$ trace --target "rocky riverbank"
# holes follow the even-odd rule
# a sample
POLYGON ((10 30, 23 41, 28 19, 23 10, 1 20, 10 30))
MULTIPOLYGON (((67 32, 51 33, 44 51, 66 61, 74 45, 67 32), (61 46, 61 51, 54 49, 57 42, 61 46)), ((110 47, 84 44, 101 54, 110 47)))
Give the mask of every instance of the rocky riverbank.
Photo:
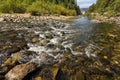
POLYGON ((111 23, 115 23, 119 25, 120 25, 120 15, 118 15, 114 17, 109 17, 101 15, 97 13, 96 14, 94 13, 91 14, 94 15, 91 21, 99 23, 106 22, 111 23))
POLYGON ((76 17, 74 16, 61 16, 63 15, 59 16, 32 16, 29 14, 1 14, 0 17, 0 22, 29 22, 30 19, 35 20, 45 20, 49 19, 60 20, 68 20, 76 17))
MULTIPOLYGON (((114 29, 113 31, 110 31, 106 34, 96 34, 91 37, 95 38, 94 42, 86 44, 88 45, 83 46, 77 45, 79 46, 72 45, 75 43, 71 43, 71 39, 72 40, 76 37, 75 34, 74 36, 75 32, 73 29, 68 28, 74 25, 70 24, 69 24, 63 21, 59 21, 55 19, 51 18, 47 18, 33 17, 26 17, 28 18, 23 17, 17 18, 16 16, 14 17, 6 17, 9 18, 4 21, 0 22, 0 80, 94 80, 119 80, 120 78, 120 60, 119 62, 120 55, 119 57, 120 49, 120 39, 119 30, 114 29), (98 42, 100 44, 95 44, 98 42), (99 47, 96 45, 100 45, 99 47)), ((91 42, 91 38, 90 41, 88 42, 91 42)))

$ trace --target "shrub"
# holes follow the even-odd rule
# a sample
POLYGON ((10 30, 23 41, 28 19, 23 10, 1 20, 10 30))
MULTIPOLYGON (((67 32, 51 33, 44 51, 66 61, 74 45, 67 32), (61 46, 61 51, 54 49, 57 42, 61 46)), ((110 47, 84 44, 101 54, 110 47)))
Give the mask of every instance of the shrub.
POLYGON ((94 4, 90 6, 87 12, 94 12, 95 8, 95 4, 94 4))
POLYGON ((3 4, 0 4, 0 12, 5 13, 23 13, 27 10, 26 9, 22 4, 18 4, 15 2, 3 2, 3 4))
POLYGON ((104 15, 108 17, 112 17, 116 15, 117 14, 114 10, 111 10, 107 11, 104 15))
POLYGON ((47 12, 47 8, 46 10, 45 7, 44 3, 40 2, 34 2, 32 5, 27 8, 27 11, 31 13, 31 15, 40 15, 47 14, 48 10, 47 12))
POLYGON ((5 13, 23 13, 28 12, 32 14, 33 15, 47 15, 45 14, 50 15, 54 15, 56 14, 61 15, 65 15, 65 16, 69 15, 71 16, 76 15, 80 12, 78 12, 78 7, 74 6, 77 5, 73 2, 74 0, 70 0, 73 1, 69 3, 70 4, 65 4, 69 2, 67 1, 66 3, 66 0, 59 0, 60 2, 58 3, 54 2, 55 1, 58 1, 56 0, 52 0, 54 1, 53 2, 51 0, 0 0, 0 12, 5 13), (66 5, 66 7, 64 6, 66 5))
POLYGON ((74 10, 67 9, 60 5, 52 4, 48 2, 49 3, 41 2, 43 1, 39 2, 41 1, 37 1, 35 2, 27 8, 27 11, 31 13, 31 15, 44 15, 49 14, 56 15, 54 14, 61 15, 66 15, 64 16, 70 15, 68 16, 76 15, 76 11, 74 10))
POLYGON ((96 12, 102 15, 105 15, 105 16, 112 17, 112 16, 116 16, 116 14, 119 14, 120 13, 120 0, 97 0, 97 2, 96 1, 95 8, 92 6, 89 9, 88 12, 91 12, 92 13, 92 12, 96 12), (95 10, 94 10, 95 9, 95 10))
POLYGON ((54 16, 59 16, 57 17, 61 16, 58 14, 54 14, 54 16))

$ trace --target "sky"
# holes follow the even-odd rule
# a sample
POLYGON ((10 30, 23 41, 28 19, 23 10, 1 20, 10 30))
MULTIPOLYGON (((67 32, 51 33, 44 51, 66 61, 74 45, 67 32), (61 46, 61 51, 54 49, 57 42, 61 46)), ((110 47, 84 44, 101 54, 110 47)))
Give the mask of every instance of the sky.
POLYGON ((77 0, 77 2, 81 9, 82 8, 87 8, 91 5, 97 1, 95 0, 77 0))

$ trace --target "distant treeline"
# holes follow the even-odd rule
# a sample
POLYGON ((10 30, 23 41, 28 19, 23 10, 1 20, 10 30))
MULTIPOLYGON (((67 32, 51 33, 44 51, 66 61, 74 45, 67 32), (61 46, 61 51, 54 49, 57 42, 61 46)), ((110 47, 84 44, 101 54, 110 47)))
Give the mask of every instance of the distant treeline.
POLYGON ((89 9, 88 12, 89 13, 94 12, 102 14, 110 17, 110 16, 114 16, 118 13, 120 13, 120 0, 97 0, 97 3, 92 5, 89 9))
POLYGON ((68 16, 66 15, 72 16, 81 14, 80 10, 75 1, 76 0, 0 0, 0 13, 31 13, 33 15, 57 15, 55 16, 63 15, 68 16))

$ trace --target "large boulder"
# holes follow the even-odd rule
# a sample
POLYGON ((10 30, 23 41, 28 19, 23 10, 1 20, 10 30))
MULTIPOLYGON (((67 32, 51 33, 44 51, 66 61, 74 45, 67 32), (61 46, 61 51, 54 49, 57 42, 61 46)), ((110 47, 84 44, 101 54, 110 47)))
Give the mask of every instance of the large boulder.
POLYGON ((25 76, 36 68, 34 64, 30 63, 32 64, 21 64, 16 66, 8 72, 5 76, 6 79, 9 80, 22 80, 25 76))

